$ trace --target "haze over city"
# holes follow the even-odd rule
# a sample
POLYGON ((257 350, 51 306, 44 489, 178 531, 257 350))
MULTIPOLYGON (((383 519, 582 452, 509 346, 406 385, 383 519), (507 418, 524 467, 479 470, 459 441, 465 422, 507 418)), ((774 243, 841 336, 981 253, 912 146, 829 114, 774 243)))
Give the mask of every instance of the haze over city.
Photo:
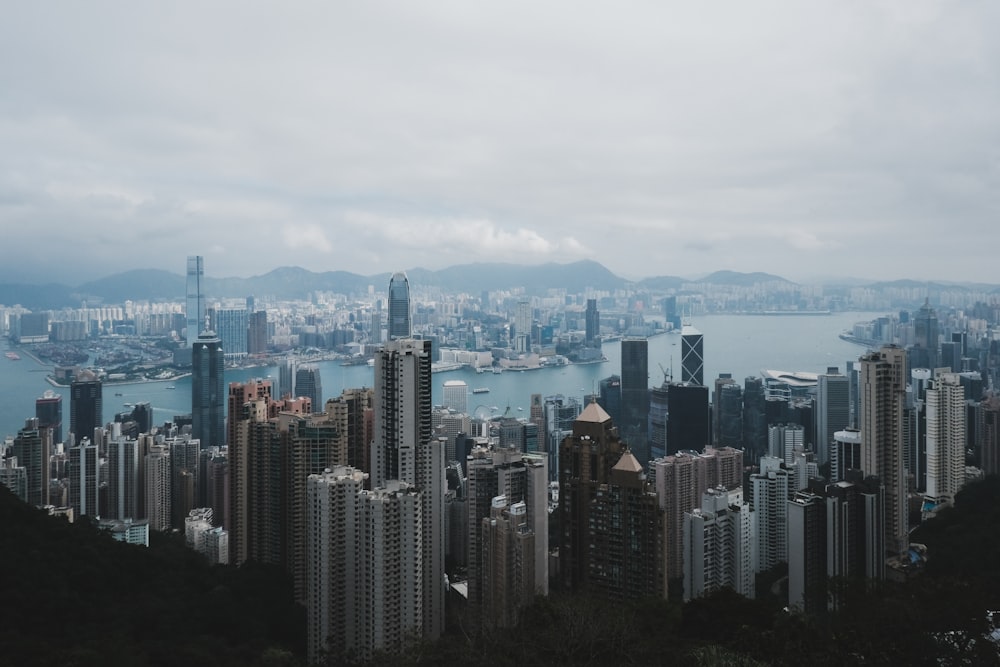
POLYGON ((706 5, 555 3, 433 3, 246 7, 243 3, 128 5, 98 2, 10 6, 0 27, 0 226, 0 281, 75 283, 134 268, 176 269, 177 259, 198 248, 214 276, 248 276, 282 265, 365 274, 419 266, 432 269, 476 261, 535 263, 596 259, 619 275, 634 279, 665 274, 696 277, 717 269, 764 270, 803 282, 837 276, 985 281, 998 202, 998 46, 989 31, 1000 22, 1000 9, 989 3, 729 3, 706 5))

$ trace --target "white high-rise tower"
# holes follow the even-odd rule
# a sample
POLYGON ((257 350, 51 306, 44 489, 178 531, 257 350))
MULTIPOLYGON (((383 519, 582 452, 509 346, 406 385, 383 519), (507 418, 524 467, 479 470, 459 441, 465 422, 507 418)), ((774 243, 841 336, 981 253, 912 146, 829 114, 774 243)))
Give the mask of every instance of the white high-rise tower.
POLYGON ((931 387, 926 390, 927 460, 927 484, 926 497, 937 505, 950 504, 965 482, 966 407, 964 389, 961 385, 959 375, 954 373, 940 373, 935 376, 931 387))

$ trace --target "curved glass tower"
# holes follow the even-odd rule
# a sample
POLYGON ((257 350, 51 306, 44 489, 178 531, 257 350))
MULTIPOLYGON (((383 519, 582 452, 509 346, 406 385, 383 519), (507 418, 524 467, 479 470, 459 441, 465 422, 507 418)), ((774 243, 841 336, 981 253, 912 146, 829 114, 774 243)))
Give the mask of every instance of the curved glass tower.
POLYGON ((388 325, 388 340, 411 338, 411 325, 410 302, 408 279, 404 272, 395 272, 389 282, 388 325))

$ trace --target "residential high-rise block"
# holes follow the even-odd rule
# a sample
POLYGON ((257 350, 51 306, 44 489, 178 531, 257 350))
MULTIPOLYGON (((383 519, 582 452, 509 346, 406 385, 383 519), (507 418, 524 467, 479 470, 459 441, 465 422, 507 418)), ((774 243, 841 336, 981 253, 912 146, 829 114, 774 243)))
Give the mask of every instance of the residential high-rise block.
POLYGON ((520 609, 533 601, 535 594, 535 535, 528 524, 526 503, 522 502, 510 504, 503 495, 493 498, 490 516, 482 519, 481 526, 482 564, 481 573, 483 585, 482 592, 481 616, 484 624, 493 628, 516 627, 520 609))
POLYGON ((681 331, 681 381, 697 385, 704 386, 704 347, 703 334, 693 326, 685 325, 681 331))
POLYGON ((140 489, 144 481, 140 474, 141 469, 138 440, 119 436, 112 439, 107 448, 108 462, 108 484, 109 510, 107 518, 119 520, 134 519, 141 519, 139 500, 141 496, 140 489))
POLYGON ((337 437, 332 459, 339 465, 347 465, 367 473, 370 467, 370 446, 373 436, 373 405, 374 393, 372 388, 349 388, 343 390, 340 396, 327 400, 325 407, 327 417, 336 427, 337 437))
POLYGON ((423 616, 423 637, 429 639, 437 638, 444 629, 444 518, 445 474, 444 445, 432 432, 431 341, 403 338, 389 341, 375 356, 374 399, 373 403, 374 435, 371 456, 371 489, 376 490, 384 487, 389 480, 399 480, 415 487, 420 494, 423 517, 421 524, 424 574, 422 580, 425 612, 423 616))
POLYGON ((664 513, 660 508, 656 493, 648 482, 642 465, 627 449, 611 468, 606 483, 594 487, 588 519, 589 533, 585 590, 609 600, 631 600, 657 596, 666 598, 668 591, 666 556, 664 545, 665 528, 664 513))
POLYGON ((25 484, 25 495, 22 499, 31 505, 40 507, 49 503, 48 497, 50 477, 50 467, 49 462, 53 447, 52 430, 40 427, 40 419, 27 419, 24 428, 19 430, 13 441, 13 454, 17 458, 18 466, 24 468, 25 484))
POLYGON ((599 486, 609 484, 612 468, 621 458, 628 447, 621 439, 608 414, 596 403, 592 401, 572 424, 572 434, 565 438, 560 446, 559 465, 559 486, 560 490, 558 512, 561 529, 559 549, 560 573, 565 589, 586 590, 590 581, 591 543, 591 518, 592 502, 599 486))
POLYGON ((467 459, 466 494, 467 571, 469 604, 475 614, 487 613, 483 608, 486 583, 483 579, 485 553, 482 544, 482 522, 491 516, 491 508, 496 497, 503 496, 507 504, 525 503, 527 528, 533 533, 534 563, 531 569, 534 574, 533 594, 548 594, 548 505, 547 498, 548 476, 545 457, 526 454, 516 450, 501 448, 474 447, 467 459))
POLYGON ((860 358, 860 365, 862 465, 865 475, 878 477, 885 487, 885 548, 893 554, 901 553, 907 546, 908 525, 905 476, 903 457, 904 441, 904 410, 906 402, 906 353, 901 347, 888 346, 860 358))
POLYGON ((186 338, 188 346, 193 348, 195 342, 205 327, 205 303, 203 291, 204 271, 204 261, 202 256, 187 256, 186 285, 186 338))
POLYGON ((815 418, 816 429, 815 440, 815 450, 818 463, 822 465, 830 460, 829 449, 834 440, 834 434, 847 428, 850 423, 850 402, 848 377, 839 373, 836 367, 827 368, 827 374, 819 374, 817 384, 815 418))
POLYGON ((172 523, 172 487, 170 457, 169 448, 164 445, 152 445, 145 456, 144 467, 144 495, 146 507, 146 516, 151 530, 170 531, 172 523))
POLYGON ((198 498, 198 481, 200 476, 201 450, 200 442, 187 435, 181 435, 165 439, 164 445, 170 453, 171 475, 171 496, 172 525, 176 528, 183 527, 185 519, 194 508, 199 507, 198 498))
POLYGON ((721 486, 731 492, 741 487, 743 474, 743 454, 740 449, 727 448, 706 448, 704 452, 682 451, 655 460, 650 464, 651 481, 656 493, 660 507, 665 512, 668 579, 679 580, 684 575, 683 535, 684 513, 699 508, 705 491, 721 486))
POLYGON ((460 413, 468 413, 468 386, 466 382, 462 380, 447 380, 443 386, 443 407, 454 410, 460 413))
POLYGON ((225 445, 225 411, 224 354, 221 341, 212 331, 206 331, 197 337, 192 346, 192 438, 199 440, 201 448, 218 447, 225 445))
POLYGON ((93 371, 85 368, 75 375, 70 388, 70 431, 74 437, 76 443, 85 438, 93 440, 96 428, 103 426, 103 414, 102 383, 93 371))
POLYGON ((375 651, 398 652, 410 638, 422 634, 425 623, 423 617, 428 611, 423 596, 422 494, 411 486, 397 480, 390 480, 382 487, 369 491, 364 488, 365 474, 350 467, 337 467, 307 478, 306 531, 307 648, 309 661, 316 661, 324 651, 334 656, 351 655, 366 659, 375 651))
POLYGON ((965 483, 966 413, 965 392, 960 383, 959 375, 955 373, 939 373, 934 377, 931 387, 926 390, 926 423, 927 483, 926 498, 936 506, 952 504, 955 496, 965 483))
POLYGON ((392 275, 389 284, 388 315, 388 336, 389 340, 410 338, 412 334, 412 314, 408 279, 404 272, 397 272, 392 275))
POLYGON ((760 472, 750 476, 750 483, 752 494, 752 508, 755 516, 757 545, 755 551, 757 562, 755 569, 759 573, 775 567, 778 563, 787 562, 788 554, 787 521, 788 501, 790 496, 791 476, 787 469, 782 468, 782 460, 775 457, 763 457, 760 461, 760 472))
POLYGON ((731 502, 728 490, 724 488, 708 489, 703 496, 701 507, 684 514, 683 548, 684 600, 700 597, 728 587, 747 598, 755 597, 755 561, 753 550, 756 545, 753 516, 748 504, 731 502))
POLYGON ((67 465, 67 470, 69 481, 69 505, 73 509, 75 517, 88 516, 97 518, 100 514, 98 503, 99 475, 100 464, 97 445, 92 443, 90 439, 84 438, 76 446, 69 448, 69 459, 67 465))

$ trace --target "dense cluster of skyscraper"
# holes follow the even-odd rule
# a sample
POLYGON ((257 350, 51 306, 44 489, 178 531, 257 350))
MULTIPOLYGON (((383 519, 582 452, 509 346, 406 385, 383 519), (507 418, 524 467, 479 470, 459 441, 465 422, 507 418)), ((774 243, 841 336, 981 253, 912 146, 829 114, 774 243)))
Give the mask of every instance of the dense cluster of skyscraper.
MULTIPOLYGON (((913 343, 907 347, 887 345, 822 374, 768 372, 739 384, 727 373, 705 385, 705 336, 688 325, 680 328, 680 380, 661 365, 663 383, 650 388, 647 338, 623 338, 621 375, 605 378, 583 403, 568 396, 532 394, 528 418, 467 414, 468 385, 461 381, 445 382, 442 406, 432 406, 433 341, 415 336, 407 275, 393 273, 388 286, 387 334, 374 355, 374 386, 348 389, 324 402, 318 368, 285 361, 276 384, 269 379, 225 384, 225 364, 266 344, 266 319, 252 310, 205 312, 202 258, 188 257, 186 334, 192 367, 192 415, 157 427, 148 404, 136 405, 126 420, 103 422, 101 380, 83 369, 72 380, 69 434, 63 442, 61 398, 47 393, 10 445, 0 479, 31 504, 65 507, 72 516, 100 517, 117 538, 148 544, 148 530, 183 530, 189 544, 217 562, 278 564, 291 574, 297 599, 307 607, 309 656, 397 651, 413 638, 435 639, 444 631, 446 603, 468 605, 468 621, 478 628, 511 628, 525 605, 554 586, 618 601, 653 596, 692 599, 726 587, 753 598, 756 574, 788 564, 788 606, 805 611, 836 603, 823 586, 830 577, 881 579, 893 572, 894 557, 906 552, 912 523, 953 502, 962 485, 982 471, 1000 473, 1000 400, 984 393, 978 373, 960 368, 963 338, 941 344, 934 310, 925 304, 912 320, 913 343), (978 452, 979 469, 965 465, 969 450, 978 452)), ((534 338, 530 301, 519 300, 510 336, 514 350, 530 352, 534 338)), ((601 346, 601 321, 595 298, 584 310, 584 346, 601 346)))

